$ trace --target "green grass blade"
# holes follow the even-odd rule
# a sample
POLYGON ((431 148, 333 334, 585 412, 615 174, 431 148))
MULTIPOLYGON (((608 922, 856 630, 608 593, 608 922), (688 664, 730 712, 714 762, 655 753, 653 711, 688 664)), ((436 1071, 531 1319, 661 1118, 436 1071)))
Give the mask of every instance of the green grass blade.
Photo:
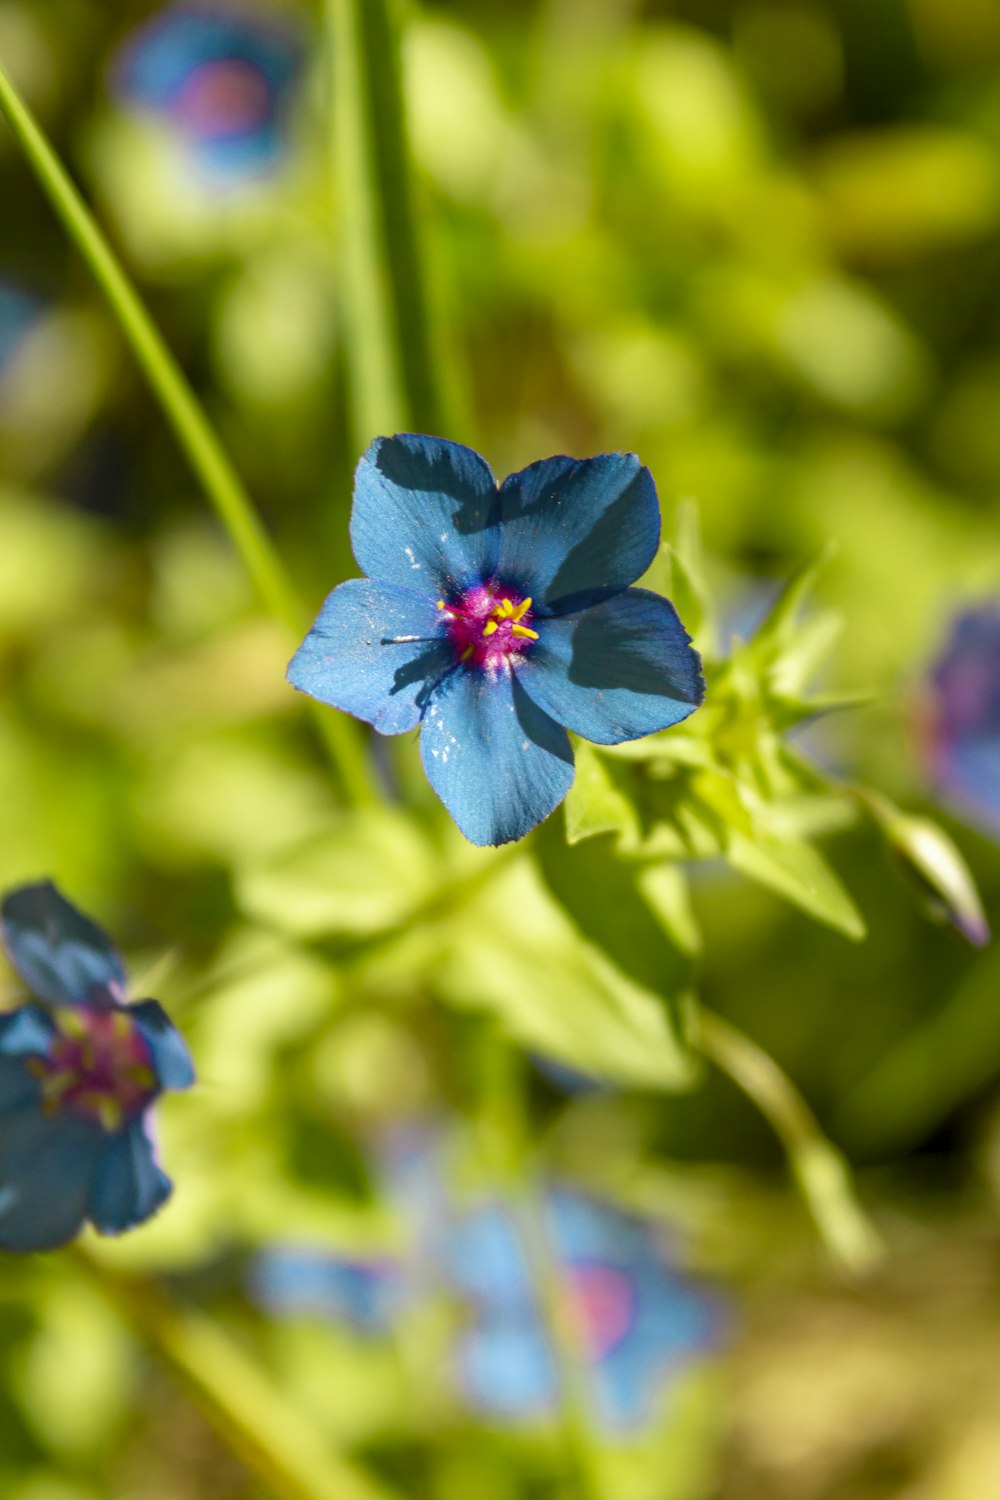
MULTIPOLYGON (((114 315, 205 492, 233 542, 265 607, 282 623, 297 642, 306 623, 294 589, 255 508, 187 380, 156 327, 108 241, 34 117, 4 70, 0 65, 0 111, 61 222, 104 293, 114 315)), ((348 792, 356 801, 370 802, 376 798, 355 727, 345 718, 323 711, 320 720, 322 733, 348 792)))

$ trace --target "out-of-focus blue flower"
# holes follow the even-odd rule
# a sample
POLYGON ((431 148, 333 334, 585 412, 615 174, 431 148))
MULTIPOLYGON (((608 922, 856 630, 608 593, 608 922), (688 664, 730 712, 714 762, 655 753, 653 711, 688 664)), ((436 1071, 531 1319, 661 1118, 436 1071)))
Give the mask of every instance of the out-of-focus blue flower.
POLYGON ((157 1163, 146 1126, 149 1108, 163 1090, 188 1088, 195 1078, 186 1046, 156 1000, 125 1005, 125 973, 120 957, 107 935, 65 899, 50 881, 14 889, 0 903, 0 932, 9 960, 38 1000, 0 1015, 0 1249, 22 1252, 51 1249, 73 1238, 87 1219, 103 1234, 117 1234, 148 1219, 168 1197, 173 1185, 157 1163))
MULTIPOLYGON (((544 1419, 558 1405, 560 1376, 516 1218, 504 1203, 490 1200, 464 1216, 438 1212, 432 1236, 418 1235, 414 1254, 397 1261, 358 1262, 314 1249, 273 1249, 257 1256, 251 1269, 250 1293, 270 1315, 311 1313, 373 1333, 385 1332, 400 1309, 437 1280, 464 1304, 469 1320, 458 1338, 455 1363, 460 1393, 472 1407, 498 1420, 544 1419)), ((553 1189, 544 1199, 545 1228, 552 1250, 558 1279, 576 1325, 597 1422, 610 1432, 635 1427, 649 1419, 672 1377, 715 1342, 720 1320, 716 1303, 671 1265, 646 1225, 576 1193, 553 1189)))
POLYGON ((0 377, 15 357, 25 338, 38 318, 41 309, 37 300, 18 287, 9 283, 0 283, 0 377))
POLYGON ((289 1246, 269 1249, 256 1256, 251 1268, 249 1290, 254 1301, 266 1311, 288 1315, 305 1314, 347 1323, 367 1332, 383 1331, 388 1327, 400 1301, 403 1285, 398 1267, 387 1261, 365 1261, 337 1257, 327 1252, 289 1246))
POLYGON ((927 760, 932 777, 943 793, 985 830, 1000 837, 1000 602, 990 602, 960 615, 953 624, 946 646, 930 673, 927 692, 926 737, 927 760))
POLYGON ((653 478, 633 454, 606 454, 582 461, 562 456, 541 460, 498 485, 483 458, 464 446, 431 436, 399 435, 374 441, 357 468, 351 526, 352 547, 365 578, 350 580, 332 591, 287 672, 293 686, 369 722, 384 735, 421 728, 421 755, 428 779, 463 833, 475 845, 499 845, 522 837, 560 803, 573 781, 573 754, 566 729, 600 744, 615 744, 675 725, 701 703, 704 689, 699 659, 671 603, 650 591, 628 587, 647 569, 658 547, 661 520, 653 478))
MULTIPOLYGON (((545 1201, 546 1227, 556 1266, 586 1360, 594 1405, 602 1424, 613 1430, 636 1426, 649 1419, 668 1379, 715 1340, 719 1319, 715 1303, 670 1265, 647 1227, 607 1206, 568 1191, 549 1192, 545 1201)), ((522 1243, 509 1211, 499 1203, 483 1206, 455 1227, 446 1251, 450 1277, 474 1309, 474 1323, 462 1337, 459 1355, 462 1383, 469 1400, 481 1410, 503 1417, 530 1418, 553 1408, 558 1396, 558 1373, 522 1243)))
POLYGON ((235 180, 256 176, 276 166, 286 146, 288 108, 300 65, 300 48, 287 27, 264 22, 259 15, 232 6, 181 4, 162 11, 131 35, 117 59, 115 77, 119 94, 130 105, 165 118, 190 148, 200 167, 214 177, 235 180))

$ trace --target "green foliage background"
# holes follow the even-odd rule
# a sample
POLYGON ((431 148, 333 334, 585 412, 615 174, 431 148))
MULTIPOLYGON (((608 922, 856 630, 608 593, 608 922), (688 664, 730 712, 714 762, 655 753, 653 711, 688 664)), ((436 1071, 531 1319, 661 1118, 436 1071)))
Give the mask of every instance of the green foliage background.
MULTIPOLYGON (((682 730, 609 753, 582 746, 567 808, 512 852, 470 850, 425 787, 412 742, 365 745, 392 802, 348 807, 313 720, 282 680, 291 638, 260 606, 231 542, 206 505, 109 312, 6 132, 0 140, 1 270, 47 302, 13 379, 0 376, 0 886, 49 875, 120 938, 139 990, 157 992, 190 1039, 202 1086, 162 1107, 163 1150, 178 1192, 161 1217, 122 1242, 0 1266, 0 1489, 25 1500, 181 1500, 266 1494, 289 1480, 233 1457, 179 1371, 228 1394, 271 1450, 317 1451, 333 1497, 372 1474, 399 1496, 489 1500, 577 1493, 560 1439, 476 1428, 426 1372, 448 1312, 434 1308, 391 1351, 315 1326, 268 1326, 245 1306, 236 1267, 252 1248, 292 1233, 360 1253, 389 1249, 398 1231, 369 1168, 368 1142, 391 1120, 452 1117, 474 1180, 494 1172, 476 1142, 496 1139, 512 1175, 554 1170, 666 1225, 684 1263, 717 1281, 732 1304, 726 1347, 684 1380, 654 1432, 612 1451, 589 1434, 591 1483, 607 1500, 980 1500, 1000 1485, 1000 1326, 990 1294, 1000 1236, 1000 959, 927 920, 851 787, 870 783, 906 807, 933 813, 919 758, 921 683, 957 607, 998 594, 1000 14, 984 0, 502 0, 405 7, 397 18, 417 225, 377 216, 400 182, 363 179, 365 109, 352 110, 352 5, 332 5, 333 67, 325 65, 319 8, 273 0, 305 29, 309 63, 282 172, 224 200, 193 180, 174 144, 114 103, 107 58, 146 5, 3 0, 0 57, 55 141, 196 388, 279 546, 307 615, 352 567, 346 532, 354 459, 373 432, 418 424, 475 445, 501 474, 548 453, 635 449, 656 475, 668 539, 648 582, 673 596, 709 662, 709 702, 682 730), (808 1099, 830 1141, 858 1167, 860 1194, 886 1246, 878 1265, 841 1165, 741 1034, 759 1045, 808 1099), (565 1097, 523 1060, 527 1049, 598 1074, 613 1089, 565 1097)), ((980 833, 951 825, 997 925, 1000 854, 980 833)), ((384 89, 397 53, 392 37, 375 70, 384 89)))

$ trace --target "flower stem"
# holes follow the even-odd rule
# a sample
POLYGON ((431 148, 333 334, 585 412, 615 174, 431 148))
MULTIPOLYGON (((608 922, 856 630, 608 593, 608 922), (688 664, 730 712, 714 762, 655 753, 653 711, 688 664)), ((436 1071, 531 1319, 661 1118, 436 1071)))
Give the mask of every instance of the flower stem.
POLYGON ((557 1375, 562 1438, 573 1500, 602 1500, 601 1454, 593 1436, 594 1417, 588 1384, 584 1352, 572 1321, 545 1210, 544 1186, 532 1162, 524 1113, 523 1062, 515 1048, 491 1026, 484 1027, 480 1066, 483 1099, 479 1136, 485 1166, 490 1176, 500 1184, 527 1265, 557 1375))
POLYGON ((325 0, 331 108, 331 167, 338 219, 343 297, 356 441, 360 450, 378 433, 405 429, 432 432, 441 431, 440 399, 415 212, 413 181, 406 134, 399 40, 389 0, 325 0))
POLYGON ((71 1253, 75 1261, 96 1284, 137 1335, 181 1383, 236 1455, 282 1500, 398 1500, 394 1493, 355 1465, 332 1454, 315 1431, 218 1325, 196 1312, 176 1307, 160 1290, 133 1275, 116 1271, 78 1246, 71 1253))
MULTIPOLYGON (((93 274, 207 496, 228 533, 265 607, 298 641, 305 622, 295 591, 253 504, 175 358, 164 341, 118 259, 56 153, 4 69, 0 65, 0 111, 69 236, 93 274)), ((318 722, 347 792, 357 801, 372 802, 376 796, 355 728, 347 719, 324 712, 318 722)))
POLYGON ((856 1198, 850 1173, 843 1158, 822 1133, 804 1098, 769 1056, 739 1030, 713 1012, 700 1007, 696 1031, 703 1052, 752 1100, 770 1122, 787 1152, 792 1172, 823 1240, 831 1254, 853 1275, 871 1271, 882 1255, 881 1241, 856 1198))

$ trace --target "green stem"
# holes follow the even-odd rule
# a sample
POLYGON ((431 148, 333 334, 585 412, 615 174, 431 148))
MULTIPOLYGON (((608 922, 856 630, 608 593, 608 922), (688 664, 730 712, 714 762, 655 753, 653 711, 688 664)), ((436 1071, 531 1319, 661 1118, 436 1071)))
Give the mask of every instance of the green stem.
MULTIPOLYGON (((184 375, 145 308, 108 241, 25 102, 0 65, 0 109, 55 212, 95 278, 205 492, 226 529, 264 605, 298 641, 306 623, 292 585, 255 508, 184 375)), ((375 794, 357 734, 348 720, 322 712, 321 729, 348 792, 358 801, 371 802, 375 794)))
POLYGON ((492 1026, 485 1026, 480 1064, 483 1101, 479 1134, 484 1162, 490 1176, 499 1182, 523 1251, 557 1373, 562 1433, 573 1500, 602 1500, 601 1454, 593 1438, 593 1412, 586 1367, 586 1355, 572 1319, 557 1258, 546 1221, 544 1186, 532 1164, 524 1112, 521 1056, 492 1026))
POLYGON ((325 0, 331 101, 331 161, 338 214, 344 313, 351 372, 357 447, 364 447, 377 433, 408 428, 430 432, 440 431, 442 417, 417 227, 411 166, 407 142, 399 40, 390 9, 392 0, 325 0))
POLYGON ((729 1022, 701 1006, 698 1028, 701 1050, 750 1098, 770 1122, 788 1154, 791 1169, 821 1236, 833 1256, 850 1272, 857 1275, 872 1269, 882 1254, 878 1236, 857 1200, 848 1168, 841 1154, 826 1140, 802 1095, 768 1055, 729 1022))
POLYGON ((186 1389, 232 1450, 282 1500, 398 1500, 394 1493, 353 1464, 330 1453, 320 1437, 242 1351, 214 1322, 191 1310, 175 1307, 161 1291, 137 1277, 113 1270, 78 1247, 70 1253, 134 1331, 186 1389))

